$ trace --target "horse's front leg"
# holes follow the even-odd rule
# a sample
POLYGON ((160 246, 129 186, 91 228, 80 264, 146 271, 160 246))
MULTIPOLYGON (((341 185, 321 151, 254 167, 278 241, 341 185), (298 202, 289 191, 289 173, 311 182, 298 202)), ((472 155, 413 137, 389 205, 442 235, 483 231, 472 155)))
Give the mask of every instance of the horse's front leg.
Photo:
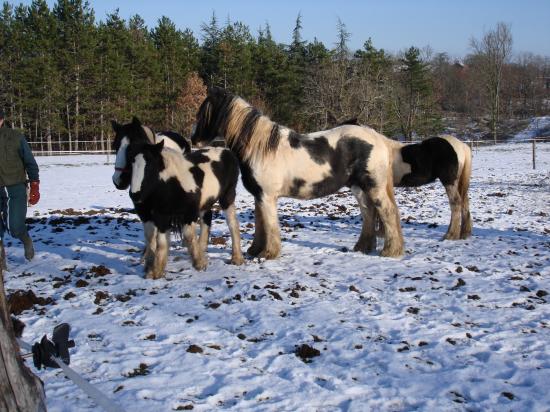
POLYGON ((146 274, 150 269, 154 262, 155 252, 157 248, 157 234, 158 230, 155 224, 151 221, 143 222, 145 241, 145 246, 144 251, 142 257, 142 261, 144 264, 146 274))
POLYGON ((207 253, 207 249, 208 245, 211 226, 212 218, 212 210, 207 211, 202 213, 200 221, 200 230, 199 243, 200 247, 204 253, 207 253))
POLYGON ((248 248, 247 253, 252 256, 256 256, 260 254, 265 248, 266 239, 265 234, 264 222, 262 214, 262 210, 260 206, 261 200, 259 199, 255 199, 255 231, 253 240, 252 245, 248 248))
POLYGON ((230 231, 232 244, 232 254, 231 263, 235 265, 241 265, 244 261, 241 250, 241 243, 239 223, 237 218, 234 204, 231 204, 228 208, 224 210, 228 226, 230 231))
POLYGON ((446 185, 445 188, 449 201, 451 212, 451 218, 449 226, 447 231, 443 238, 447 240, 456 240, 460 238, 461 225, 462 209, 462 200, 456 183, 451 185, 446 185))
POLYGON ((150 267, 147 273, 146 278, 155 279, 163 278, 168 258, 168 253, 170 242, 170 230, 163 232, 157 228, 155 237, 156 239, 156 249, 154 253, 154 257, 152 267, 150 267))
POLYGON ((265 240, 265 248, 259 255, 267 259, 274 259, 279 256, 281 248, 281 241, 279 224, 277 212, 277 197, 264 197, 259 206, 261 210, 265 240))
POLYGON ((193 267, 197 270, 205 270, 207 266, 207 260, 204 251, 201 247, 197 238, 196 233, 195 222, 183 226, 183 235, 186 242, 188 250, 192 260, 193 267))
POLYGON ((365 253, 373 252, 376 248, 376 234, 375 230, 376 212, 374 205, 370 204, 366 195, 358 186, 352 186, 351 189, 359 204, 360 209, 363 222, 362 223, 362 228, 360 236, 354 248, 354 251, 359 251, 365 253))

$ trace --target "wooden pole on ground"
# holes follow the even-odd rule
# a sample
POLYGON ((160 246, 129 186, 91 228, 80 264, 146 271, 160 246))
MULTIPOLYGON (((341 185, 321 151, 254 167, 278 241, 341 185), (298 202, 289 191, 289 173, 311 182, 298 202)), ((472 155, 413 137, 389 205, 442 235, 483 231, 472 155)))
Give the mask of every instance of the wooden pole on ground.
POLYGON ((2 262, 0 262, 0 374, 0 410, 11 412, 25 412, 46 411, 44 391, 42 383, 26 366, 21 357, 19 347, 16 340, 11 318, 8 309, 6 294, 5 296, 2 262))

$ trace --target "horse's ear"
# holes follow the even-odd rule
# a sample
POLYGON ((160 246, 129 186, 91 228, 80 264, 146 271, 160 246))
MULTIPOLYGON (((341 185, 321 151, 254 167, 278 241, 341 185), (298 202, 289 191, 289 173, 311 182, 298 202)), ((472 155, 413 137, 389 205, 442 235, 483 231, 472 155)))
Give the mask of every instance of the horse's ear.
POLYGON ((211 96, 220 96, 226 94, 226 90, 220 87, 216 86, 213 86, 208 89, 208 95, 211 96))
POLYGON ((121 125, 117 122, 115 120, 111 120, 111 124, 114 131, 117 132, 118 132, 118 131, 121 127, 121 125))
POLYGON ((161 140, 161 141, 153 146, 155 150, 156 151, 160 153, 163 150, 164 146, 164 140, 161 140))
POLYGON ((134 126, 141 127, 141 123, 139 119, 135 116, 132 119, 132 123, 134 126))

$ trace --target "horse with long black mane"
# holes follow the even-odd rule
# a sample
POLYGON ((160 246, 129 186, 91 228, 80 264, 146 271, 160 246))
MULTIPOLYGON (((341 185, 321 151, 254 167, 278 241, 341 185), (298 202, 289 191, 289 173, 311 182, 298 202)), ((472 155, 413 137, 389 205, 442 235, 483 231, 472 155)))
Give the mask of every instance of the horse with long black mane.
MULTIPOLYGON (((416 143, 404 143, 389 139, 388 143, 393 152, 393 182, 396 187, 415 187, 431 183, 438 179, 443 185, 447 194, 451 211, 450 223, 447 231, 443 238, 450 240, 465 239, 471 236, 472 230, 472 222, 470 213, 468 192, 471 174, 472 160, 472 154, 469 146, 455 137, 448 135, 443 135, 439 137, 431 137, 416 143)), ((340 123, 344 125, 359 125, 356 118, 340 123)))
POLYGON ((269 259, 277 257, 280 252, 281 242, 277 211, 277 200, 280 196, 301 199, 314 199, 334 193, 344 186, 351 188, 359 203, 363 220, 361 234, 355 246, 356 251, 369 252, 376 249, 376 237, 374 229, 374 209, 379 213, 387 233, 381 255, 394 257, 403 254, 403 241, 398 210, 394 201, 391 163, 391 152, 385 142, 386 138, 371 129, 350 125, 319 132, 303 135, 272 121, 244 100, 219 88, 212 88, 198 111, 196 124, 192 139, 193 145, 205 144, 218 136, 224 137, 226 144, 239 158, 244 186, 255 198, 255 233, 253 242, 247 253, 253 255, 259 255, 269 259))
POLYGON ((146 248, 144 256, 146 277, 155 279, 163 276, 167 260, 171 230, 177 231, 185 240, 194 266, 197 270, 204 270, 207 265, 206 253, 212 217, 212 206, 218 201, 227 218, 232 241, 232 254, 231 263, 239 265, 244 261, 241 254, 239 225, 234 207, 239 171, 238 161, 231 151, 221 148, 204 149, 184 154, 179 150, 175 150, 165 147, 165 141, 155 144, 150 144, 138 119, 133 119, 134 128, 127 128, 126 162, 130 177, 130 195, 137 213, 145 224, 146 248), (200 222, 200 236, 197 240, 196 222, 200 222))

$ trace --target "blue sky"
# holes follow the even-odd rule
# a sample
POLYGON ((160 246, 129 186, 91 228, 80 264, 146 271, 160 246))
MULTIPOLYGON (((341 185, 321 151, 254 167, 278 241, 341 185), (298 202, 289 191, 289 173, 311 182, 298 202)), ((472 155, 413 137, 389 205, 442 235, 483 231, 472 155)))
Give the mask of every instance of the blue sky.
MULTIPOLYGON (((457 0, 451 1, 439 0, 396 0, 392 1, 352 0, 347 1, 305 0, 238 1, 208 0, 179 1, 173 0, 96 0, 90 2, 98 20, 104 20, 106 15, 118 8, 121 16, 126 19, 136 13, 143 17, 149 27, 154 27, 161 16, 166 15, 181 29, 189 28, 199 36, 201 23, 209 21, 214 10, 220 22, 224 23, 229 18, 233 21, 239 20, 249 26, 255 36, 259 27, 269 22, 275 41, 289 43, 297 15, 302 13, 303 39, 312 40, 315 36, 328 47, 332 47, 336 40, 336 26, 338 18, 342 20, 351 34, 350 45, 353 50, 361 47, 366 39, 371 37, 375 46, 395 53, 413 45, 421 48, 429 44, 435 52, 447 52, 454 57, 461 57, 470 52, 469 42, 472 37, 480 38, 484 32, 495 27, 499 21, 511 24, 514 42, 513 53, 528 52, 550 56, 550 0, 457 0)), ((30 4, 30 0, 24 0, 24 4, 30 4)), ((54 1, 48 0, 48 4, 53 5, 54 1)))

